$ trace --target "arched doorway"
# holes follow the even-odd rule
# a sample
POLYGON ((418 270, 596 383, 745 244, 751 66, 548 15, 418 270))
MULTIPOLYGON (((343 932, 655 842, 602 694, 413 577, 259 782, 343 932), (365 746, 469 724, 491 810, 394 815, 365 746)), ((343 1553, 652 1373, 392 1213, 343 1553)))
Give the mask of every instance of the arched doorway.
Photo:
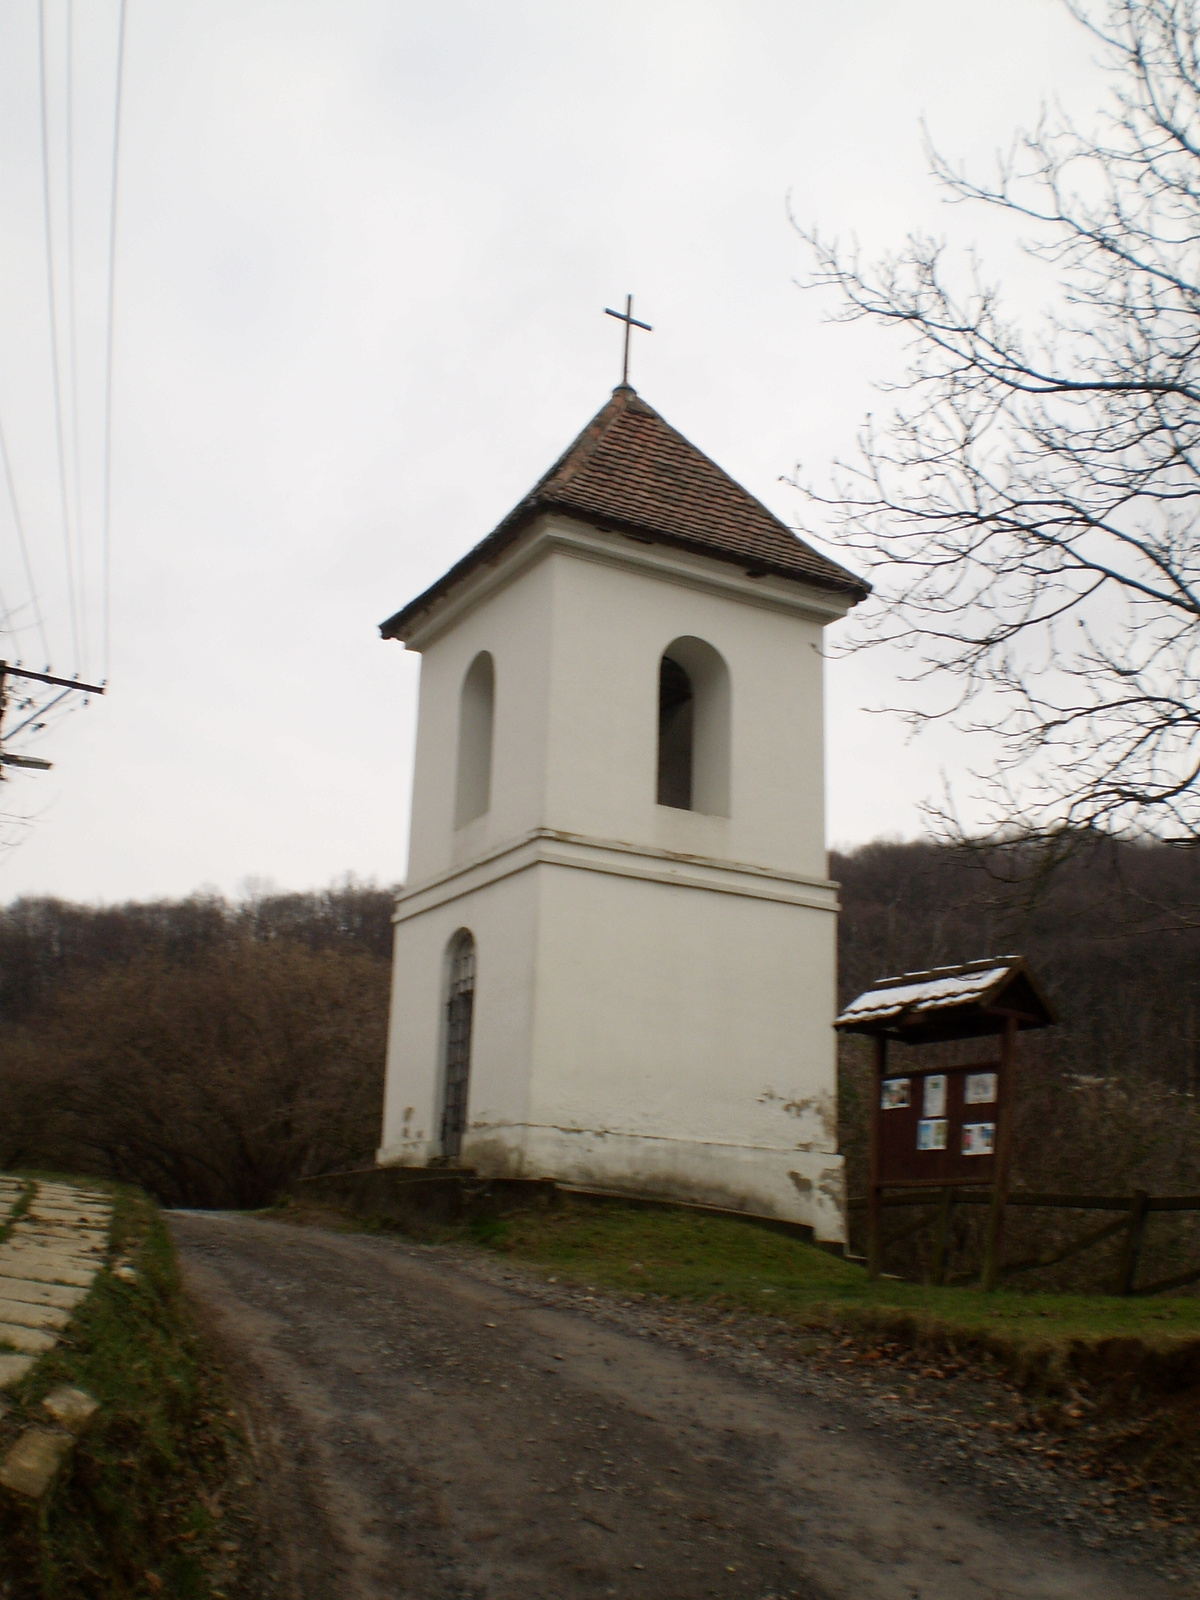
POLYGON ((441 1151, 444 1159, 457 1160, 461 1153, 463 1135, 466 1127, 475 973, 475 945, 471 933, 463 928, 454 936, 449 949, 449 975, 446 1018, 445 1079, 441 1133, 441 1151))

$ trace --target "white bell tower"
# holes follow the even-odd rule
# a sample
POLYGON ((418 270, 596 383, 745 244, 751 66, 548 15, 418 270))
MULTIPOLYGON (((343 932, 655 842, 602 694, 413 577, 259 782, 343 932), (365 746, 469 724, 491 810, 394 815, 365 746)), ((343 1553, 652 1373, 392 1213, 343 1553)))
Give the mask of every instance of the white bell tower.
POLYGON ((422 656, 409 881, 399 895, 381 1164, 459 1162, 483 1175, 548 1176, 599 1188, 679 1197, 799 1221, 827 1241, 845 1238, 842 1159, 837 1153, 835 1042, 836 886, 827 879, 823 816, 822 631, 868 592, 863 582, 809 548, 623 384, 550 472, 489 536, 381 629, 422 656))

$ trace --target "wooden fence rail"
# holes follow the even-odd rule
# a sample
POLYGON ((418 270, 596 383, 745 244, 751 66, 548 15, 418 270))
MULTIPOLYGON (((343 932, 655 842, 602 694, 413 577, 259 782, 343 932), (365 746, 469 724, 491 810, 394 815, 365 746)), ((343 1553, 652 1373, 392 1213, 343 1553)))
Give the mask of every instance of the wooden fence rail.
MULTIPOLYGON (((1122 1233, 1125 1237, 1110 1292, 1121 1296, 1154 1294, 1200 1282, 1200 1268, 1138 1287, 1136 1277, 1148 1216, 1156 1212, 1171 1213, 1200 1212, 1200 1196, 1152 1196, 1143 1191, 1118 1196, 1010 1191, 1004 1206, 1069 1211, 1095 1211, 1118 1213, 1117 1219, 1089 1229, 1067 1245, 1021 1260, 1003 1264, 999 1270, 1003 1277, 1058 1264, 1122 1233)), ((880 1198, 881 1208, 924 1207, 928 1213, 886 1240, 890 1245, 928 1226, 935 1228, 931 1281, 939 1285, 948 1281, 949 1251, 953 1214, 959 1205, 992 1205, 992 1188, 921 1188, 884 1193, 880 1198)), ((850 1200, 850 1210, 867 1210, 869 1201, 864 1197, 850 1200)))

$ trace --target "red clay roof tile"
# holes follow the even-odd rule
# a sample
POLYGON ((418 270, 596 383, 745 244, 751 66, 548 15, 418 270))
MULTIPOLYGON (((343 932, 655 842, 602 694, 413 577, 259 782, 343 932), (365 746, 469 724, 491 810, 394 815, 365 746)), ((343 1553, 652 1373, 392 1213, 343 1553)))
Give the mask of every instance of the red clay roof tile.
POLYGON ((541 480, 503 521, 440 579, 381 626, 384 638, 402 638, 412 622, 479 564, 494 558, 539 512, 558 511, 595 525, 740 565, 754 575, 771 574, 864 599, 870 588, 863 580, 811 549, 740 485, 673 428, 630 388, 622 386, 541 480))

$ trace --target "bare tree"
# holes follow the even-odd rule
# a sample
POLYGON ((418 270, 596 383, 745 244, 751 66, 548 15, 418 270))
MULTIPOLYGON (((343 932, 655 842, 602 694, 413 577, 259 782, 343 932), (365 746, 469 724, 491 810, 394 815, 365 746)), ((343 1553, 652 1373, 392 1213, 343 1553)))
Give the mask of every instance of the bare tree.
POLYGON ((938 240, 913 234, 901 250, 873 264, 801 227, 817 261, 811 282, 839 290, 841 318, 898 326, 910 341, 908 368, 888 423, 865 425, 857 462, 840 468, 834 490, 811 497, 833 515, 839 541, 866 555, 877 589, 863 641, 891 640, 915 652, 914 679, 950 686, 943 703, 906 709, 916 722, 936 716, 999 736, 1002 755, 990 789, 996 830, 1053 840, 1095 830, 1200 843, 1200 10, 1196 0, 1065 0, 1073 15, 1103 50, 1114 79, 1114 96, 1094 136, 1058 113, 1017 137, 992 182, 974 182, 931 150, 935 176, 951 199, 993 207, 1030 227, 1024 249, 1054 270, 1062 295, 1032 328, 1013 321, 971 258, 960 273, 938 240))
POLYGON ((216 897, 97 908, 33 899, 0 909, 0 1167, 19 1165, 95 1172, 140 1184, 171 1205, 264 1205, 299 1177, 371 1160, 381 1116, 393 893, 349 880, 320 893, 268 895, 233 906, 216 897))
POLYGON ((242 939, 183 964, 143 956, 62 994, 51 1020, 31 1042, 28 1029, 0 1039, 0 1087, 54 1081, 59 1117, 45 1129, 33 1123, 25 1139, 57 1139, 60 1148, 73 1153, 72 1165, 140 1184, 170 1204, 262 1206, 301 1176, 371 1161, 381 1114, 388 972, 385 964, 359 950, 310 951, 294 940, 264 943, 242 939))

